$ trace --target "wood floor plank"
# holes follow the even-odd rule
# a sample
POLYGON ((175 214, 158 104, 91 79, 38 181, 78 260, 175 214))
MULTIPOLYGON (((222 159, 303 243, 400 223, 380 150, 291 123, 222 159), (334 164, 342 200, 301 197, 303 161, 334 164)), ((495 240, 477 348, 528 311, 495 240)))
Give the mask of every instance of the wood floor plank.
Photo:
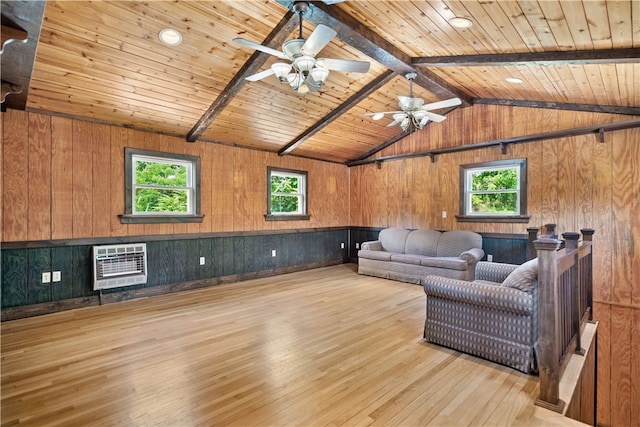
POLYGON ((348 264, 284 275, 10 321, 2 323, 1 425, 127 426, 261 426, 312 425, 338 426, 375 425, 541 425, 548 424, 581 425, 533 405, 537 379, 506 367, 422 341, 425 299, 421 286, 358 275, 353 264, 348 264))

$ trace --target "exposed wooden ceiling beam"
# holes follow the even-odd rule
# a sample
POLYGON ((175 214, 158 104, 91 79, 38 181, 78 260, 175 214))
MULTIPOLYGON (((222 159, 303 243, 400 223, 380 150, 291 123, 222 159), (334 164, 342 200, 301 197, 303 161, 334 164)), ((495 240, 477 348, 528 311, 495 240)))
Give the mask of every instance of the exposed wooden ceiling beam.
POLYGON ((289 153, 306 140, 324 128, 358 103, 367 97, 381 86, 390 81, 396 75, 392 70, 388 70, 379 76, 349 98, 342 104, 302 133, 302 134, 278 151, 278 155, 284 155, 289 153))
POLYGON ((568 110, 589 112, 631 115, 640 116, 640 107, 635 107, 613 106, 585 104, 563 103, 541 101, 521 100, 495 99, 477 98, 473 102, 477 104, 526 107, 552 109, 568 110))
POLYGON ((611 123, 591 125, 577 128, 565 129, 541 133, 481 142, 439 149, 403 154, 393 155, 364 160, 358 160, 347 162, 347 166, 351 167, 388 161, 429 156, 433 162, 436 155, 457 152, 475 150, 489 147, 498 146, 502 149, 507 145, 562 138, 590 134, 598 134, 599 141, 604 143, 602 135, 606 132, 635 128, 640 127, 640 119, 611 123))
MULTIPOLYGON (((270 55, 259 51, 255 51, 231 80, 220 94, 197 122, 187 135, 186 140, 189 142, 195 142, 206 130, 211 124, 220 112, 230 103, 233 98, 242 88, 246 83, 245 77, 257 73, 270 57, 270 55)), ((278 48, 296 28, 298 24, 298 18, 293 12, 288 11, 278 24, 265 39, 262 44, 269 47, 278 48)))
POLYGON ((530 65, 556 65, 579 64, 640 63, 640 48, 624 48, 619 49, 584 50, 576 51, 548 52, 467 55, 451 56, 417 57, 412 58, 412 64, 421 67, 436 66, 440 67, 453 66, 507 66, 530 65))
MULTIPOLYGON (((337 6, 328 6, 321 2, 311 2, 309 11, 303 15, 304 19, 316 25, 323 24, 335 30, 339 39, 348 44, 379 63, 399 74, 404 75, 410 72, 415 72, 417 76, 414 82, 425 89, 442 99, 457 97, 463 101, 463 106, 471 105, 470 97, 458 89, 449 85, 443 80, 428 71, 417 69, 412 65, 411 57, 397 48, 337 6)), ((275 0, 286 8, 292 4, 291 0, 275 0)))

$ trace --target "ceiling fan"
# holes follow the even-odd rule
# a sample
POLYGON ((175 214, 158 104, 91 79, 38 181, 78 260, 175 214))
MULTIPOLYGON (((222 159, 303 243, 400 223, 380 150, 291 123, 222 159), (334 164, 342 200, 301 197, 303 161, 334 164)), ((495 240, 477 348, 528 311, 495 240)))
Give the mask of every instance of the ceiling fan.
POLYGON ((409 73, 404 76, 410 81, 410 87, 409 96, 398 96, 400 111, 394 111, 371 113, 364 113, 368 116, 372 116, 373 120, 380 120, 387 114, 392 114, 393 120, 387 127, 398 125, 405 131, 412 125, 417 129, 422 129, 430 120, 434 122, 442 122, 447 117, 433 113, 430 110, 434 110, 460 105, 462 101, 458 98, 453 98, 428 104, 424 104, 424 99, 413 97, 412 88, 413 81, 416 77, 416 73, 409 73))
POLYGON ((329 74, 330 70, 349 72, 367 73, 371 63, 363 61, 323 58, 314 58, 331 40, 337 33, 332 29, 322 24, 318 25, 306 41, 302 36, 302 17, 309 9, 309 3, 305 1, 294 1, 293 9, 299 16, 299 37, 283 43, 281 51, 241 38, 234 38, 233 42, 270 54, 291 63, 277 62, 268 69, 245 78, 249 81, 257 81, 274 74, 279 79, 280 83, 288 83, 295 92, 302 95, 310 91, 315 91, 319 90, 329 74))

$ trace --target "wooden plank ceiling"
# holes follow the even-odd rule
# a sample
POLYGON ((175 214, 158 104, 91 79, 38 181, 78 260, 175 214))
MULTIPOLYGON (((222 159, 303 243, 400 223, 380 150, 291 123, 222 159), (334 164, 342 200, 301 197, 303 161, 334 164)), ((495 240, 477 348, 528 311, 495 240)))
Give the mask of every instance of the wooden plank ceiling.
MULTIPOLYGON (((339 33, 316 57, 355 59, 372 63, 367 74, 332 71, 322 90, 300 97, 273 76, 251 83, 243 77, 268 68, 277 58, 234 43, 233 38, 241 37, 279 49, 281 42, 297 37, 297 17, 290 10, 290 0, 177 1, 49 1, 46 5, 25 106, 16 106, 8 94, 5 107, 44 111, 185 137, 186 141, 217 142, 342 163, 360 160, 403 135, 399 126, 387 127, 390 118, 374 121, 364 112, 398 110, 397 95, 408 95, 409 83, 404 76, 407 72, 417 71, 413 94, 428 103, 454 97, 463 99, 462 109, 478 103, 492 103, 640 115, 640 1, 525 1, 373 1, 349 0, 330 5, 314 1, 304 19, 303 34, 306 39, 319 22, 332 27, 339 33), (183 34, 182 45, 168 48, 157 39, 162 28, 174 28, 183 34), (448 21, 455 16, 472 20, 471 28, 457 29, 448 21), (507 83, 508 76, 522 79, 522 84, 507 83)), ((21 54, 17 46, 3 50, 3 68, 17 64, 21 54)), ((6 30, 3 0, 3 35, 6 30)))

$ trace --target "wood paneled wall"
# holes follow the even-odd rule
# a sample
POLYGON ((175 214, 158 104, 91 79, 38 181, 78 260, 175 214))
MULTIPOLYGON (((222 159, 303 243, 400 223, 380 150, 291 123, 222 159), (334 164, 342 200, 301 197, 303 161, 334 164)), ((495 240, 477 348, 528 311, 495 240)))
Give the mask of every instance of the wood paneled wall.
POLYGON ((269 230, 347 226, 349 215, 348 197, 349 171, 345 166, 294 157, 203 142, 186 143, 184 139, 91 122, 41 114, 9 110, 1 115, 3 124, 2 160, 3 176, 2 242, 169 234, 269 230), (201 205, 204 219, 201 224, 121 224, 118 215, 124 213, 124 147, 130 147, 193 155, 201 157, 201 205), (308 171, 309 198, 308 205, 311 217, 309 221, 265 221, 266 205, 266 166, 273 166, 308 171))
MULTIPOLYGON (((379 170, 376 164, 351 168, 351 226, 376 227, 399 226, 410 228, 465 229, 483 232, 510 233, 526 233, 526 227, 556 222, 559 233, 590 227, 595 229, 594 281, 595 317, 600 323, 598 342, 598 423, 607 426, 640 425, 640 281, 640 128, 606 133, 604 143, 599 143, 596 134, 507 146, 507 155, 502 155, 499 147, 437 156, 433 164, 429 157, 383 162, 379 170), (529 224, 458 223, 454 217, 459 211, 459 166, 463 164, 498 160, 506 158, 527 158, 528 176, 528 213, 532 216, 529 224), (447 211, 447 218, 442 218, 442 211, 447 211)), ((537 133, 630 119, 622 116, 497 106, 476 106, 451 113, 442 125, 432 125, 378 154, 390 155, 537 133)))

